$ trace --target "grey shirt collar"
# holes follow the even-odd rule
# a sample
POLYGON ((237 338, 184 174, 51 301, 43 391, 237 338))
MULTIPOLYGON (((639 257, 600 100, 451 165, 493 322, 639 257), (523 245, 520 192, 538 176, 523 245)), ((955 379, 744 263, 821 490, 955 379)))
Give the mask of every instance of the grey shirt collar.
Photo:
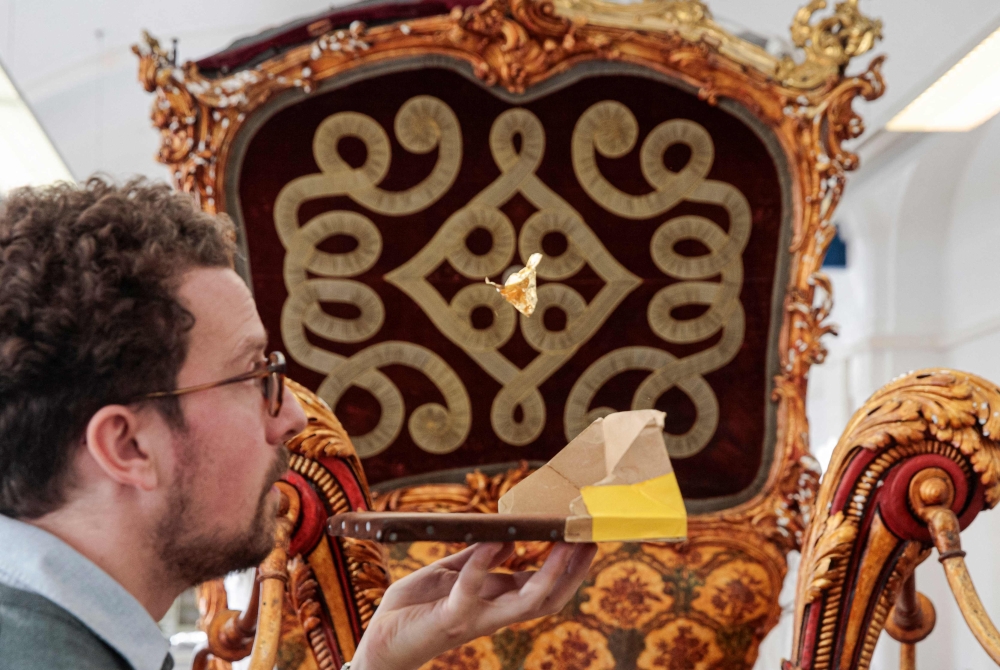
POLYGON ((96 565, 57 537, 37 527, 0 515, 0 582, 17 589, 33 592, 50 600, 77 618, 95 634, 115 650, 136 670, 160 670, 173 664, 166 662, 169 646, 157 624, 143 606, 120 584, 96 565))

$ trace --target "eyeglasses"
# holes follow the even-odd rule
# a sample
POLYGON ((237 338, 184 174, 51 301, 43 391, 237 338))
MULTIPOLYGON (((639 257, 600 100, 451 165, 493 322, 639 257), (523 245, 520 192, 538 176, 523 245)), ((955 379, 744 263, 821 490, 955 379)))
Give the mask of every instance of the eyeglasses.
POLYGON ((219 381, 174 390, 151 393, 143 397, 149 399, 180 396, 222 386, 255 379, 261 379, 261 390, 267 405, 268 412, 271 417, 277 417, 281 410, 285 385, 286 361, 283 354, 277 351, 270 354, 266 366, 254 371, 219 381))

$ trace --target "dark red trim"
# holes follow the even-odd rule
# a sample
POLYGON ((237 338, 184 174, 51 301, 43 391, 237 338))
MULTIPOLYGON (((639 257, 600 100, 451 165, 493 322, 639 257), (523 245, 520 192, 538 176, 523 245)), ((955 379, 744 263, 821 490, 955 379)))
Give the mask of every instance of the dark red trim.
POLYGON ((885 494, 880 497, 880 505, 884 522, 892 533, 905 540, 913 540, 928 544, 933 541, 925 523, 915 517, 909 506, 909 490, 910 482, 917 473, 927 468, 936 467, 943 469, 949 474, 955 487, 955 498, 951 509, 957 514, 962 514, 963 509, 968 508, 969 497, 968 482, 965 474, 961 467, 951 459, 939 454, 923 454, 911 458, 893 468, 886 478, 884 488, 885 494))
POLYGON ((291 470, 282 479, 294 487, 299 495, 301 508, 298 525, 291 537, 289 549, 289 556, 293 556, 310 553, 322 536, 328 514, 319 496, 306 479, 291 470))
POLYGON ((398 2, 360 3, 309 17, 290 23, 286 29, 265 32, 257 36, 238 40, 222 51, 195 62, 201 72, 221 71, 226 72, 238 69, 264 54, 273 55, 310 41, 329 31, 346 28, 355 21, 361 21, 369 25, 446 14, 454 7, 466 7, 480 4, 479 0, 415 0, 398 2))
POLYGON ((877 456, 877 452, 870 450, 861 450, 858 454, 853 458, 844 475, 840 479, 841 483, 832 500, 832 506, 829 513, 832 515, 845 509, 853 495, 855 485, 861 477, 863 472, 877 456))
POLYGON ((348 466, 343 460, 336 458, 318 458, 319 463, 329 471, 341 486, 348 499, 351 511, 366 511, 368 507, 362 485, 353 469, 348 466))
POLYGON ((820 602, 814 602, 807 606, 807 612, 804 618, 805 623, 802 633, 802 639, 798 655, 799 657, 798 668, 811 668, 813 661, 817 635, 819 627, 819 618, 822 608, 818 605, 827 597, 824 593, 820 602))

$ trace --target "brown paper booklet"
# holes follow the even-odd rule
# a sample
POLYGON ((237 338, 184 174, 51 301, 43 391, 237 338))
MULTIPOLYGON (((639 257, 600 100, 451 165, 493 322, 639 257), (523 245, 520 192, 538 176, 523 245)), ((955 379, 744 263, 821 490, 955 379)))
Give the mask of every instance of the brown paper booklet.
POLYGON ((499 501, 499 514, 358 512, 332 516, 327 527, 331 535, 371 539, 383 542, 404 542, 424 540, 464 542, 530 540, 559 540, 571 542, 610 541, 678 541, 687 538, 687 514, 662 436, 664 413, 652 409, 618 412, 596 420, 552 459, 505 494, 499 501))

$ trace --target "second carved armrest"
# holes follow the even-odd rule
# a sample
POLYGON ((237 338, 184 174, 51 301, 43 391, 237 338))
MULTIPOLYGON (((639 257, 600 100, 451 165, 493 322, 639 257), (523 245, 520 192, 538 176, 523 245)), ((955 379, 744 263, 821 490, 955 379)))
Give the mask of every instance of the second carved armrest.
MULTIPOLYGON (((1000 498, 1000 448, 995 440, 1000 434, 1000 392, 995 385, 971 374, 937 369, 911 373, 880 389, 853 417, 836 448, 819 490, 814 517, 805 537, 797 587, 793 657, 784 670, 818 670, 828 668, 868 668, 876 642, 899 595, 917 565, 928 557, 936 541, 943 561, 962 556, 947 549, 942 539, 946 524, 931 522, 935 515, 952 518, 950 542, 957 543, 958 532, 966 528, 981 510, 993 507, 1000 498)), ((982 621, 969 624, 984 629, 993 628, 984 614, 982 621)), ((969 592, 955 593, 960 602, 970 597, 969 592)), ((912 592, 900 602, 916 603, 912 592)))

